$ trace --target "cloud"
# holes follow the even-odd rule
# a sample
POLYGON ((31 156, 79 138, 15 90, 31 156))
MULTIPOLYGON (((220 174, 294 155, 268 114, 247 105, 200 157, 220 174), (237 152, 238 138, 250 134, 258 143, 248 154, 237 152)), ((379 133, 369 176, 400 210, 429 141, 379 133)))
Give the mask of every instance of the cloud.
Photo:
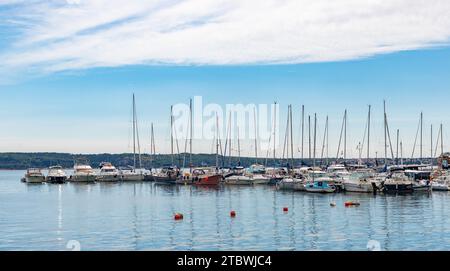
POLYGON ((219 65, 298 63, 351 60, 381 54, 446 45, 450 38, 450 1, 446 0, 342 0, 338 1, 318 0, 274 0, 270 1, 252 0, 186 0, 142 1, 94 0, 40 1, 0 0, 0 25, 5 25, 14 35, 2 42, 8 44, 0 50, 1 63, 0 70, 45 73, 101 67, 115 67, 134 64, 219 65))

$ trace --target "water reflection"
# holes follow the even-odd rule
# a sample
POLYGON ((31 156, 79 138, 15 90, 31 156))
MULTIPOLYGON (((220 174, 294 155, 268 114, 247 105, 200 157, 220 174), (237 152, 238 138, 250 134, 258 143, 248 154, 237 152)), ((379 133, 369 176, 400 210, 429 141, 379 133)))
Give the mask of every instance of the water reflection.
POLYGON ((150 183, 101 183, 91 184, 75 183, 60 185, 29 185, 18 182, 21 173, 3 175, 0 171, 0 196, 2 200, 0 207, 0 249, 29 248, 32 241, 41 250, 62 250, 68 240, 80 240, 84 249, 93 250, 264 250, 365 250, 368 240, 379 241, 383 250, 410 250, 414 249, 435 250, 450 250, 450 218, 447 211, 450 201, 450 193, 402 195, 342 194, 322 195, 276 191, 273 187, 260 186, 250 187, 225 186, 221 187, 173 186, 160 186, 150 183), (344 203, 349 200, 360 201, 361 207, 345 208, 344 203), (177 212, 183 213, 184 220, 175 222, 172 215, 177 212), (231 209, 238 213, 234 219, 230 217, 231 209), (283 212, 283 207, 289 207, 289 212, 283 212), (336 207, 330 207, 331 202, 336 203, 336 207))

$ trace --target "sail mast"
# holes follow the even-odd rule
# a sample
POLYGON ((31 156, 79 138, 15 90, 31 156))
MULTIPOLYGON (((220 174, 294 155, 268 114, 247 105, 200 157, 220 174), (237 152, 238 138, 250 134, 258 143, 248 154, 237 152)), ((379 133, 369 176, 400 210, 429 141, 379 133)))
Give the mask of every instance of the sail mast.
POLYGON ((273 124, 274 122, 273 139, 273 151, 274 167, 276 166, 276 134, 276 130, 277 108, 277 102, 275 102, 274 105, 274 119, 273 124))
POLYGON ((304 162, 304 126, 305 116, 304 105, 302 105, 302 114, 301 131, 301 138, 302 136, 301 143, 301 163, 303 166, 304 162))
POLYGON ((369 105, 368 120, 368 129, 367 146, 367 165, 369 165, 370 159, 370 133, 371 117, 371 105, 369 105))
POLYGON ((387 165, 387 125, 386 120, 387 122, 386 115, 386 102, 384 99, 383 103, 384 113, 384 141, 385 157, 385 165, 387 165))
POLYGON ((254 130, 255 142, 254 140, 255 148, 255 164, 258 164, 258 135, 257 120, 256 111, 256 107, 253 107, 254 111, 254 130))
POLYGON ((292 105, 290 105, 290 133, 291 141, 290 139, 291 149, 291 167, 294 168, 294 154, 293 139, 293 120, 292 109, 292 105))
POLYGON ((190 170, 192 173, 192 160, 193 142, 193 112, 192 103, 192 99, 190 99, 190 159, 189 157, 190 170))
POLYGON ((132 122, 133 132, 133 171, 135 170, 136 166, 136 150, 135 133, 136 129, 135 114, 135 96, 133 92, 132 101, 132 112, 133 118, 132 122))
POLYGON ((173 134, 173 106, 171 106, 170 113, 170 125, 171 129, 170 133, 171 141, 170 146, 171 144, 171 161, 172 167, 174 164, 174 151, 173 134))
POLYGON ((422 164, 423 158, 423 112, 421 112, 420 117, 420 164, 422 164))

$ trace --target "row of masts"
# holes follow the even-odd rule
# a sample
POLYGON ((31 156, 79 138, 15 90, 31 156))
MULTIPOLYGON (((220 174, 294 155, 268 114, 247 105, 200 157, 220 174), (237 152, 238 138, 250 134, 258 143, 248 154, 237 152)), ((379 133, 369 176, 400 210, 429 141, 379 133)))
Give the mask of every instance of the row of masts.
MULTIPOLYGON (((396 165, 403 165, 403 142, 400 138, 400 130, 396 129, 396 149, 395 156, 391 138, 385 101, 383 101, 384 145, 384 163, 386 166, 391 158, 396 165)), ((216 167, 220 166, 220 158, 222 158, 222 166, 225 166, 227 157, 230 165, 232 157, 231 116, 231 111, 226 130, 225 146, 222 150, 222 142, 220 138, 219 123, 219 118, 217 114, 216 115, 215 149, 216 155, 216 167)), ((292 105, 288 105, 288 110, 287 119, 283 149, 283 154, 281 160, 286 160, 287 166, 294 166, 293 120, 292 105)), ((371 105, 369 105, 366 123, 362 142, 358 143, 358 162, 362 165, 364 148, 366 150, 366 162, 369 166, 371 159, 370 153, 371 125, 371 105)), ((335 162, 339 163, 341 156, 344 161, 347 159, 347 137, 348 115, 347 109, 345 109, 342 121, 337 152, 335 162)), ((309 160, 313 160, 314 166, 317 158, 316 156, 317 118, 316 112, 314 115, 313 125, 309 114, 307 120, 308 124, 308 154, 309 160), (311 125, 314 126, 312 130, 311 125)), ((185 154, 182 165, 186 167, 186 154, 189 153, 189 167, 192 167, 193 141, 193 119, 192 100, 190 100, 189 109, 189 137, 186 137, 185 150, 185 154), (187 152, 187 146, 189 146, 189 152, 187 152)), ((329 164, 329 119, 326 115, 322 145, 319 162, 329 164)), ((173 107, 171 107, 170 117, 171 129, 171 159, 172 165, 175 165, 175 147, 179 156, 180 154, 176 132, 174 128, 174 122, 173 107)), ((138 133, 134 94, 133 97, 133 139, 134 161, 136 167, 136 145, 139 150, 139 165, 141 165, 140 145, 138 133), (134 139, 137 134, 137 141, 134 139)), ((420 139, 420 155, 419 160, 422 164, 423 158, 423 114, 421 111, 420 115, 419 124, 414 143, 411 159, 415 158, 414 157, 418 139, 420 139)), ((272 132, 269 139, 269 145, 273 142, 273 156, 274 164, 279 160, 276 153, 277 143, 275 139, 277 135, 277 104, 275 101, 274 106, 274 115, 272 132)), ((436 157, 439 144, 441 148, 441 154, 443 154, 443 125, 440 124, 436 145, 433 142, 433 125, 431 125, 431 153, 432 157, 436 157)), ((258 147, 258 134, 256 108, 253 108, 254 126, 254 146, 255 164, 259 164, 258 147)), ((301 131, 301 163, 304 164, 305 136, 305 108, 302 104, 301 131)), ((151 125, 151 141, 150 150, 153 162, 156 155, 156 148, 153 122, 151 125)), ((237 143, 238 165, 241 165, 241 149, 239 137, 239 126, 237 126, 237 143)), ((268 147, 265 163, 267 166, 270 149, 268 147)), ((378 164, 378 151, 375 160, 378 164)))

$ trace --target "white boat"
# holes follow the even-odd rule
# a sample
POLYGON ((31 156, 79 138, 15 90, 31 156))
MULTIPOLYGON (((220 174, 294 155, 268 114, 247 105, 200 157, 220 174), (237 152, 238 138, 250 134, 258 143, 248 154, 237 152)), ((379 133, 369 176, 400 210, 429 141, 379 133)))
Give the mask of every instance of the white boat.
POLYGON ((253 185, 254 183, 252 178, 248 176, 242 175, 233 175, 226 177, 224 180, 224 184, 229 185, 253 185))
POLYGON ((266 175, 266 169, 263 165, 255 164, 253 165, 251 165, 247 171, 247 175, 253 179, 253 183, 256 184, 267 184, 269 183, 271 178, 266 175))
POLYGON ((74 167, 74 174, 71 176, 70 181, 73 182, 95 182, 97 175, 90 165, 84 164, 75 164, 74 167))
POLYGON ((102 162, 100 166, 100 173, 96 176, 96 181, 101 182, 117 182, 122 180, 121 174, 120 174, 119 170, 110 163, 108 162, 102 162))
POLYGON ((375 179, 371 175, 362 173, 355 173, 348 177, 350 178, 345 178, 343 182, 343 186, 345 191, 347 192, 364 193, 373 193, 374 191, 374 186, 376 187, 375 179))
POLYGON ((450 176, 441 176, 436 179, 432 181, 432 190, 435 191, 450 191, 450 176))
POLYGON ((46 182, 51 183, 63 183, 67 181, 67 176, 65 172, 61 166, 53 166, 49 168, 48 174, 46 178, 46 182))
POLYGON ((45 177, 43 173, 42 174, 41 169, 35 168, 29 168, 31 169, 27 169, 27 171, 23 180, 27 183, 40 183, 45 182, 45 177))
POLYGON ((137 171, 133 168, 129 167, 131 168, 125 168, 120 170, 120 173, 123 181, 143 181, 145 177, 142 171, 137 171))
POLYGON ((277 189, 282 190, 304 191, 306 191, 305 188, 305 183, 303 179, 292 177, 286 177, 277 183, 277 189))

